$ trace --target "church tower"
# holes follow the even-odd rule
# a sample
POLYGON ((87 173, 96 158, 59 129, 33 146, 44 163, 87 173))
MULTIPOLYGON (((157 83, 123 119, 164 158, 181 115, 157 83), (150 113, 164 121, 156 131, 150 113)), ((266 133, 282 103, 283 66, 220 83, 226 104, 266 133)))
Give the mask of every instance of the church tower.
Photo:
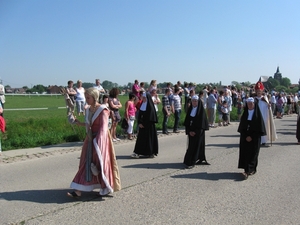
POLYGON ((282 75, 279 70, 279 66, 278 65, 276 72, 275 74, 274 72, 274 79, 279 81, 279 83, 282 79, 282 75))

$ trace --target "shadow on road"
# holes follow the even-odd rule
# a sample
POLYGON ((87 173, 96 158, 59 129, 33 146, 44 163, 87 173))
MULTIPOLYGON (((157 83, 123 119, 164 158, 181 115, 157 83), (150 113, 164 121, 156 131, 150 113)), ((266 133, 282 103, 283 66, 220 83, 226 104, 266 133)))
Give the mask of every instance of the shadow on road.
POLYGON ((239 134, 233 135, 229 135, 222 134, 218 135, 212 135, 209 137, 228 137, 229 138, 240 137, 240 135, 239 134))
MULTIPOLYGON (((184 164, 182 163, 143 163, 141 164, 128 165, 121 167, 124 168, 137 168, 154 169, 184 169, 184 164)), ((135 160, 141 160, 139 159, 132 159, 135 160)))
MULTIPOLYGON (((80 201, 104 201, 103 197, 99 196, 97 192, 83 192, 81 197, 76 198, 72 198, 67 196, 67 192, 71 190, 59 189, 51 189, 49 190, 24 190, 12 192, 4 192, 0 193, 0 199, 4 199, 8 201, 24 201, 41 203, 46 204, 54 203, 59 204, 64 204, 69 202, 80 201)), ((107 195, 109 196, 104 196, 104 198, 108 198, 113 196, 107 195)))
MULTIPOLYGON (((54 146, 57 148, 63 148, 78 147, 82 147, 83 143, 84 142, 66 142, 68 143, 64 143, 56 145, 54 146)), ((41 146, 42 149, 46 149, 53 148, 53 145, 49 145, 45 146, 41 146)))
POLYGON ((187 174, 183 174, 171 176, 172 178, 176 178, 193 179, 199 179, 215 181, 222 180, 228 180, 239 181, 243 181, 244 179, 242 173, 233 173, 229 172, 217 173, 209 173, 203 172, 201 173, 187 174))
POLYGON ((234 144, 230 144, 224 143, 222 144, 207 144, 206 147, 210 147, 214 146, 215 147, 230 148, 238 148, 239 146, 239 144, 238 143, 234 144))

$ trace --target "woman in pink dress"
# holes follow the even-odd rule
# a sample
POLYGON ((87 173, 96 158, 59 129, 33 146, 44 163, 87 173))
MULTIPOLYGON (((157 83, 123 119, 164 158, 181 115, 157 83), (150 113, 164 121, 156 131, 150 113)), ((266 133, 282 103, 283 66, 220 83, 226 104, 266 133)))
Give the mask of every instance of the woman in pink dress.
POLYGON ((76 121, 78 125, 85 126, 87 134, 82 149, 79 165, 79 169, 72 182, 70 187, 76 190, 72 192, 67 192, 68 196, 73 197, 80 197, 82 191, 86 192, 90 192, 96 189, 100 188, 99 195, 105 195, 121 189, 121 187, 118 167, 117 164, 114 149, 108 128, 109 109, 105 105, 101 105, 98 103, 99 93, 96 89, 90 88, 86 90, 85 95, 88 106, 86 110, 85 118, 85 122, 83 123, 77 120, 76 121))

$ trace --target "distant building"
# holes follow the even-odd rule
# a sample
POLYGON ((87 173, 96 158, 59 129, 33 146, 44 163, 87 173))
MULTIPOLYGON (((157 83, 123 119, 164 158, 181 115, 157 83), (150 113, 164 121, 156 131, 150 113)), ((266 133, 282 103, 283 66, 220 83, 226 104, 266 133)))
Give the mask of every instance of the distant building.
POLYGON ((27 89, 21 88, 5 88, 5 92, 8 94, 25 94, 27 89))
POLYGON ((279 66, 278 65, 276 72, 275 74, 274 72, 274 79, 279 81, 280 83, 282 79, 282 75, 279 70, 279 66))
POLYGON ((49 86, 47 89, 47 93, 50 94, 60 94, 60 87, 59 87, 56 85, 52 86, 49 86))

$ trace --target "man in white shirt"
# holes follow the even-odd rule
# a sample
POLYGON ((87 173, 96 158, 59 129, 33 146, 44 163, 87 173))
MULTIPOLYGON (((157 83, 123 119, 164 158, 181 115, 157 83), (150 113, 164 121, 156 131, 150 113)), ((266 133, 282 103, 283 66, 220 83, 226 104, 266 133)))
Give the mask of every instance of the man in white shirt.
POLYGON ((152 89, 151 94, 150 92, 153 101, 156 112, 158 112, 158 106, 157 105, 161 102, 157 93, 157 90, 156 89, 152 89))
POLYGON ((274 116, 276 112, 275 113, 276 105, 276 101, 275 92, 273 92, 270 100, 272 112, 274 116))
POLYGON ((105 93, 105 91, 100 82, 100 79, 96 79, 95 81, 95 85, 93 87, 97 89, 99 92, 100 93, 105 93))
POLYGON ((102 97, 105 92, 105 91, 100 82, 100 79, 96 79, 95 81, 95 85, 93 87, 99 91, 99 103, 102 103, 102 97))

